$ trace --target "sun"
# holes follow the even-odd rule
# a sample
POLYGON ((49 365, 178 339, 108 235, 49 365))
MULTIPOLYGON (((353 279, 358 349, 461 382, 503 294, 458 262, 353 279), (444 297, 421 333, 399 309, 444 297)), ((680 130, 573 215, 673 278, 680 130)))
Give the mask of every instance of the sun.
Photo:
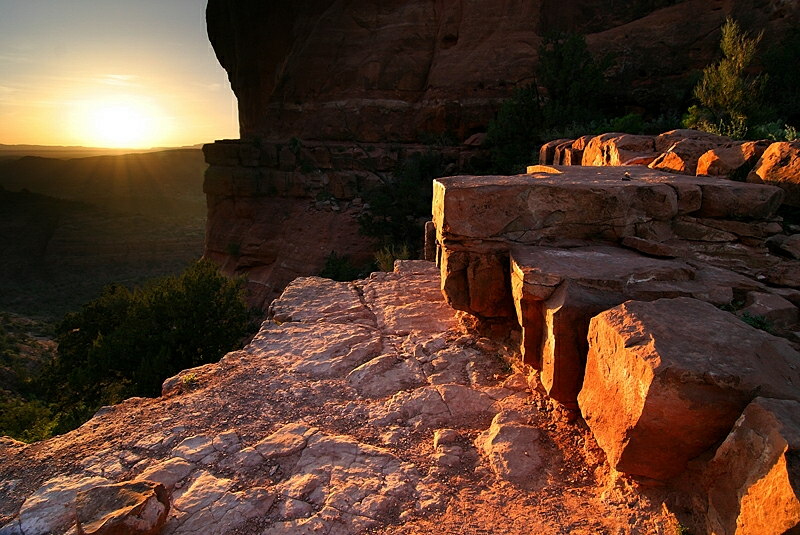
POLYGON ((161 115, 158 109, 146 100, 129 97, 83 100, 73 116, 73 128, 82 145, 113 148, 148 148, 154 146, 163 134, 161 126, 161 115))
POLYGON ((128 104, 113 104, 101 105, 92 110, 87 120, 87 126, 95 139, 101 142, 104 146, 115 147, 137 147, 146 142, 152 126, 149 119, 142 109, 128 104))

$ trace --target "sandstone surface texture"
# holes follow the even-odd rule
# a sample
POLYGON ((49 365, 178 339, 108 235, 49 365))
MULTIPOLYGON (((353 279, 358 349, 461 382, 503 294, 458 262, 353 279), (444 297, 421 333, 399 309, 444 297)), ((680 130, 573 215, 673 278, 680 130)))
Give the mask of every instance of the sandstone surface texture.
POLYGON ((674 298, 647 302, 629 301, 592 318, 589 330, 589 347, 585 379, 578 400, 582 414, 612 466, 625 473, 661 480, 668 479, 682 472, 688 462, 713 446, 727 435, 748 403, 758 396, 800 400, 800 355, 786 340, 758 330, 710 304, 689 298, 674 298))
MULTIPOLYGON (((603 456, 587 429, 566 423, 509 363, 517 358, 514 347, 481 336, 442 300, 437 268, 429 262, 400 262, 395 272, 374 274, 368 279, 344 284, 311 277, 295 281, 273 305, 271 317, 251 344, 213 364, 182 372, 165 382, 161 398, 135 398, 104 409, 77 430, 30 446, 6 439, 0 445, 0 534, 18 535, 78 533, 78 522, 108 516, 98 507, 91 513, 85 498, 148 481, 167 495, 169 506, 162 534, 386 534, 473 533, 518 534, 520 524, 539 534, 673 533, 677 522, 657 498, 620 483, 608 488, 603 456)), ((118 496, 109 500, 125 508, 118 496)))

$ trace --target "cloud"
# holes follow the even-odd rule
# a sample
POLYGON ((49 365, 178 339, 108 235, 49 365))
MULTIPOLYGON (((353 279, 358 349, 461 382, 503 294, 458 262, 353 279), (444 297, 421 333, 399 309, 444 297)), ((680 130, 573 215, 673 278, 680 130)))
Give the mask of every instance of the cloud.
POLYGON ((98 82, 108 85, 117 86, 129 86, 138 85, 138 76, 134 75, 118 74, 105 74, 97 78, 98 82))

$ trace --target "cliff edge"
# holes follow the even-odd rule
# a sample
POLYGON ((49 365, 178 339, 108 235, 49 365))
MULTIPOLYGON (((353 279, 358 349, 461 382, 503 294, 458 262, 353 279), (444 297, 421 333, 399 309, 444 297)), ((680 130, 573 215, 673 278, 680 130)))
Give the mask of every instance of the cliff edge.
POLYGON ((508 365, 514 350, 471 332, 442 300, 436 266, 418 261, 399 263, 394 273, 378 273, 350 284, 309 277, 295 281, 273 305, 272 316, 247 348, 226 355, 219 363, 185 371, 165 382, 162 398, 130 400, 103 410, 72 433, 31 445, 6 440, 0 444, 0 532, 4 535, 60 534, 98 523, 149 518, 148 533, 180 534, 379 533, 482 532, 518 534, 520 525, 540 533, 666 533, 675 520, 623 482, 608 486, 602 454, 587 429, 570 425, 508 365), (154 496, 149 503, 163 515, 127 511, 117 494, 100 513, 89 498, 120 488, 154 496))

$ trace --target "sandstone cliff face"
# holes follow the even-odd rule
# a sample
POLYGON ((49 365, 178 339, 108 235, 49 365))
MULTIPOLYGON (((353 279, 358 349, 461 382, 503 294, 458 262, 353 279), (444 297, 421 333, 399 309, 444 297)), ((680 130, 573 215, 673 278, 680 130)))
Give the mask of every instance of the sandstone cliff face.
POLYGON ((686 1, 586 0, 497 0, 477 3, 458 0, 425 0, 380 2, 328 0, 301 2, 277 2, 209 0, 207 13, 209 37, 239 99, 242 137, 325 139, 372 141, 414 141, 424 132, 450 132, 460 140, 486 127, 500 100, 508 97, 513 86, 533 80, 539 43, 548 32, 563 30, 585 33, 595 55, 613 54, 621 104, 660 107, 665 99, 674 104, 690 87, 688 75, 709 63, 717 55, 720 24, 728 14, 737 18, 748 27, 765 28, 768 40, 777 38, 800 17, 798 4, 781 0, 690 0, 686 1))
POLYGON ((366 260, 372 245, 358 234, 356 219, 363 208, 356 202, 366 187, 391 178, 396 164, 420 149, 417 143, 438 139, 457 144, 449 149, 447 174, 470 173, 470 146, 461 145, 473 134, 485 131, 500 104, 518 85, 532 82, 543 34, 563 30, 584 33, 595 56, 612 55, 618 109, 659 109, 675 107, 687 97, 692 75, 717 56, 720 23, 730 14, 749 27, 766 29, 766 41, 777 39, 800 20, 800 5, 782 0, 494 0, 490 2, 465 2, 461 0, 364 1, 312 0, 301 2, 242 0, 208 0, 207 19, 209 38, 238 98, 242 142, 237 146, 227 142, 207 146, 209 222, 205 255, 217 261, 229 274, 248 274, 254 305, 265 305, 295 276, 320 273, 326 255, 332 251, 366 260), (335 201, 338 211, 320 214, 319 197, 335 201))

